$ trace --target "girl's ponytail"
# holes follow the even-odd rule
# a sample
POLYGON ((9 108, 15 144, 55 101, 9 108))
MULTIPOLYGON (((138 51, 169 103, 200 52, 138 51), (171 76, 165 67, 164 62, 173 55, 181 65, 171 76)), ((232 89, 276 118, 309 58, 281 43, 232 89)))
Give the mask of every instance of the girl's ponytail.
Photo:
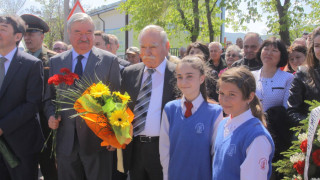
POLYGON ((266 118, 263 112, 263 109, 261 104, 260 101, 256 95, 254 95, 254 97, 252 101, 251 101, 249 105, 252 112, 252 115, 257 118, 261 120, 262 124, 266 127, 267 127, 266 118))

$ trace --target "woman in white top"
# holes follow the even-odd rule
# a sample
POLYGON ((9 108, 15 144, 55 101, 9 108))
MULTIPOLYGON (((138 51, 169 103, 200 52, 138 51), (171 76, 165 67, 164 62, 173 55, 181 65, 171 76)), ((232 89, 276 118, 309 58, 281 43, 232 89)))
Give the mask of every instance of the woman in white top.
POLYGON ((256 90, 256 94, 260 100, 262 104, 264 112, 270 108, 276 106, 283 106, 287 109, 287 102, 289 94, 289 90, 294 76, 287 72, 281 71, 280 67, 285 66, 288 59, 288 55, 285 44, 280 40, 273 37, 272 38, 265 40, 257 53, 257 60, 261 61, 263 65, 261 69, 256 71, 252 72, 256 80, 257 89, 256 90))

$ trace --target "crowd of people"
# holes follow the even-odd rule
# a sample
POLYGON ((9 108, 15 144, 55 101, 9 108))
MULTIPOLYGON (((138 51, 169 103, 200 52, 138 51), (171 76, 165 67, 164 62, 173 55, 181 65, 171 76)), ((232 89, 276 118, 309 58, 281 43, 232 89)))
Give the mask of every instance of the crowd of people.
MULTIPOLYGON (((304 100, 320 100, 320 27, 314 29, 312 33, 297 39, 289 46, 274 37, 262 41, 259 34, 250 32, 245 35, 243 40, 239 37, 234 46, 230 41, 225 48, 218 41, 205 44, 198 42, 191 43, 187 48, 180 48, 178 57, 169 55, 170 43, 166 33, 162 27, 155 25, 149 25, 143 28, 138 37, 140 47, 131 47, 126 50, 126 60, 116 56, 119 45, 117 36, 96 30, 91 17, 83 13, 76 13, 68 20, 67 27, 70 45, 58 40, 54 42, 52 51, 43 45, 44 34, 51 28, 40 18, 30 14, 20 16, 0 16, 0 137, 19 160, 19 166, 11 168, 0 152, 0 180, 38 180, 38 165, 45 180, 126 180, 129 175, 131 180, 147 180, 210 179, 214 180, 233 179, 280 179, 281 175, 275 172, 271 164, 282 157, 280 153, 290 147, 292 135, 289 129, 308 116, 308 106, 304 100), (95 82, 99 80, 108 85, 111 91, 127 92, 132 97, 128 105, 134 114, 132 141, 123 150, 108 146, 101 146, 102 141, 92 132, 80 117, 69 118, 76 112, 70 109, 56 114, 56 86, 48 84, 48 78, 60 73, 60 68, 66 68, 83 78, 87 78, 95 82), (57 129, 56 144, 56 157, 51 156, 52 144, 51 139, 43 146, 51 131, 57 129), (23 37, 27 51, 20 50, 18 46, 23 37)), ((68 104, 63 104, 61 108, 68 108, 68 104)))

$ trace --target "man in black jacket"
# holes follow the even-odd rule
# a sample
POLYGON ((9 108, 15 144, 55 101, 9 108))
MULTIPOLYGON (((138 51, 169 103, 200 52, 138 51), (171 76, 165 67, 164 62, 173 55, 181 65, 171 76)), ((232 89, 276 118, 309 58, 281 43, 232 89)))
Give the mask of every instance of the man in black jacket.
POLYGON ((244 58, 241 59, 237 61, 232 64, 232 67, 236 67, 239 66, 244 65, 248 67, 250 71, 252 71, 260 69, 262 67, 262 63, 256 60, 256 53, 260 47, 262 43, 262 40, 259 34, 257 33, 250 32, 246 34, 244 38, 244 58))

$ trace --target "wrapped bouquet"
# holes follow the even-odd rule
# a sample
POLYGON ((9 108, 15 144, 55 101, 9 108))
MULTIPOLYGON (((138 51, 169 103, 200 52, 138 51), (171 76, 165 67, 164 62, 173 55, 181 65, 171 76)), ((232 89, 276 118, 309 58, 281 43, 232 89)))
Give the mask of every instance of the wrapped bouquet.
MULTIPOLYGON (((84 119, 89 128, 102 140, 101 146, 108 146, 110 145, 117 148, 125 148, 125 146, 131 142, 132 138, 132 123, 134 116, 131 110, 127 106, 128 101, 130 100, 130 96, 126 93, 122 94, 119 92, 111 92, 108 86, 104 84, 100 81, 98 84, 94 83, 89 86, 76 100, 73 107, 78 113, 72 117, 80 116, 84 119)), ((84 83, 79 82, 79 86, 83 86, 84 83)))

